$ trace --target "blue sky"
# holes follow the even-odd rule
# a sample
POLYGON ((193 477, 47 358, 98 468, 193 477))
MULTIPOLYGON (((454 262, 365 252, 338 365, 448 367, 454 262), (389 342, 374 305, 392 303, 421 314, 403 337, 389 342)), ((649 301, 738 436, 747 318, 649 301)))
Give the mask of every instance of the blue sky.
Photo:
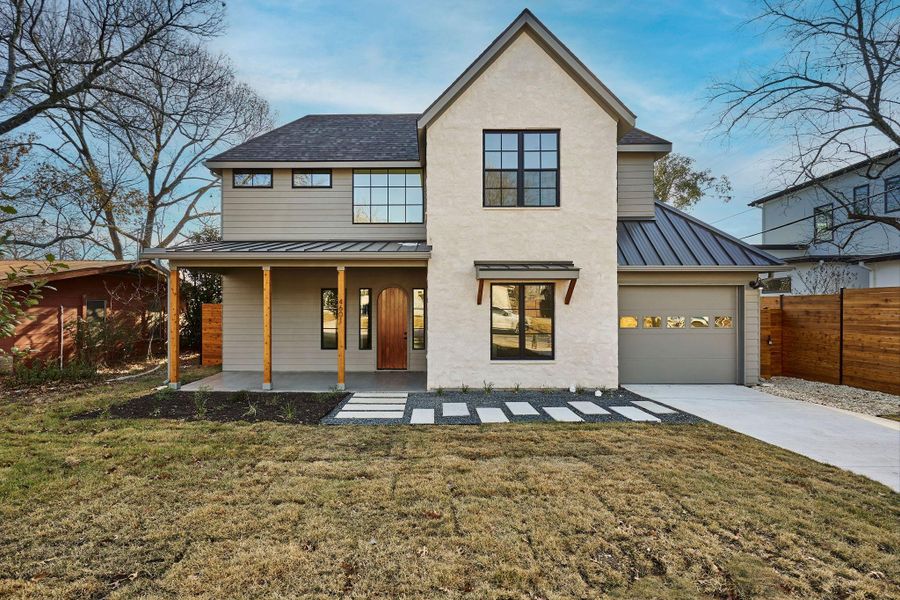
POLYGON ((770 63, 780 52, 776 42, 745 22, 752 16, 753 5, 735 0, 580 1, 532 2, 481 1, 437 2, 348 1, 336 2, 267 0, 228 3, 228 32, 213 44, 232 58, 240 76, 273 105, 279 125, 309 113, 370 112, 421 112, 527 6, 638 115, 637 126, 673 141, 675 151, 694 157, 699 166, 730 177, 734 186, 734 199, 726 205, 713 198, 704 199, 692 213, 735 235, 744 236, 760 231, 760 213, 747 207, 746 203, 780 186, 768 169, 781 150, 775 142, 747 134, 725 140, 711 132, 716 110, 705 102, 708 83, 770 63))

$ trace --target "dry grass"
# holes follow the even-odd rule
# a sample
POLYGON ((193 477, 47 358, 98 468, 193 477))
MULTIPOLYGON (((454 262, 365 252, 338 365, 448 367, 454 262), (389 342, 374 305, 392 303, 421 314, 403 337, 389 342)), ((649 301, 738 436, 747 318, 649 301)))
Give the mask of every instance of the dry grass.
POLYGON ((715 426, 587 425, 516 425, 482 428, 336 427, 160 421, 68 421, 65 416, 146 392, 147 381, 84 390, 24 406, 8 398, 0 409, 0 596, 44 598, 293 598, 298 597, 497 598, 886 598, 897 595, 900 497, 879 484, 785 452, 715 426))

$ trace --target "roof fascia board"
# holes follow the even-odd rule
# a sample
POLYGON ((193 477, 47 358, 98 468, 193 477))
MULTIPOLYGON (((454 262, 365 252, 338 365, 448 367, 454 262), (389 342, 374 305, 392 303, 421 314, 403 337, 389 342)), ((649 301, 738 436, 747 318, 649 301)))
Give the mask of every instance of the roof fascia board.
POLYGON ((633 144, 617 145, 617 151, 621 153, 625 152, 642 153, 670 153, 672 150, 672 143, 667 144, 633 144))
MULTIPOLYGON (((143 260, 138 262, 100 267, 87 267, 76 269, 60 269, 59 271, 39 274, 37 273, 23 277, 17 281, 14 287, 36 281, 45 281, 49 282, 54 281, 109 274, 118 272, 140 270, 146 269, 154 272, 158 275, 164 277, 168 274, 152 262, 143 260)), ((59 261, 60 263, 65 264, 65 261, 59 261)))
POLYGON ((626 131, 635 126, 636 115, 631 111, 550 31, 526 8, 475 60, 423 113, 418 122, 418 129, 424 129, 438 118, 495 60, 518 36, 527 31, 560 65, 584 87, 589 94, 619 121, 624 122, 626 126, 620 128, 626 131))
POLYGON ((142 257, 166 259, 174 261, 199 261, 214 260, 221 261, 254 259, 261 262, 287 260, 302 262, 329 260, 339 260, 372 259, 379 260, 398 259, 405 260, 412 259, 427 260, 430 256, 430 252, 326 252, 317 253, 313 252, 214 252, 196 251, 192 252, 162 251, 154 251, 149 249, 142 252, 142 257))
POLYGON ((418 168, 422 167, 422 161, 205 161, 203 165, 212 170, 243 168, 418 168))
POLYGON ((794 268, 787 265, 743 265, 739 266, 731 265, 714 266, 696 265, 662 266, 660 265, 638 265, 633 266, 618 266, 616 271, 623 272, 749 272, 760 273, 765 272, 788 271, 794 268))

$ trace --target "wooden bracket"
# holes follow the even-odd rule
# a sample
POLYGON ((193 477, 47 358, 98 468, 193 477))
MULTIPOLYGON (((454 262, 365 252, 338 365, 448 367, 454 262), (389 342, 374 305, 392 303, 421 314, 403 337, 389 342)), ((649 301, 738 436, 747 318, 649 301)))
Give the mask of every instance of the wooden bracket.
POLYGON ((477 304, 479 305, 483 304, 482 303, 484 284, 484 280, 479 278, 478 283, 477 304))
POLYGON ((575 286, 577 282, 577 279, 570 279, 568 287, 565 297, 564 301, 567 306, 570 302, 575 286))

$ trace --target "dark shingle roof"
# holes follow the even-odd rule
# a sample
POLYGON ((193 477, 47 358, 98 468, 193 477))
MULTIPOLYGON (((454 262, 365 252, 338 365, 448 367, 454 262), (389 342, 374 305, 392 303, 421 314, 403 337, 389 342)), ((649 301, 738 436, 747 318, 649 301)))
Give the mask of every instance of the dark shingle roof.
POLYGON ((632 128, 631 130, 621 137, 618 141, 618 145, 648 145, 671 144, 669 141, 659 137, 637 128, 632 128))
POLYGON ((750 245, 708 225, 666 204, 656 201, 655 220, 623 220, 618 222, 617 233, 617 257, 619 266, 654 266, 677 267, 685 266, 722 267, 770 266, 781 265, 782 261, 750 245))
POLYGON ((289 123, 234 147, 210 159, 209 162, 239 161, 259 162, 300 161, 311 162, 358 161, 418 161, 417 121, 419 114, 344 114, 340 115, 309 115, 289 123))

